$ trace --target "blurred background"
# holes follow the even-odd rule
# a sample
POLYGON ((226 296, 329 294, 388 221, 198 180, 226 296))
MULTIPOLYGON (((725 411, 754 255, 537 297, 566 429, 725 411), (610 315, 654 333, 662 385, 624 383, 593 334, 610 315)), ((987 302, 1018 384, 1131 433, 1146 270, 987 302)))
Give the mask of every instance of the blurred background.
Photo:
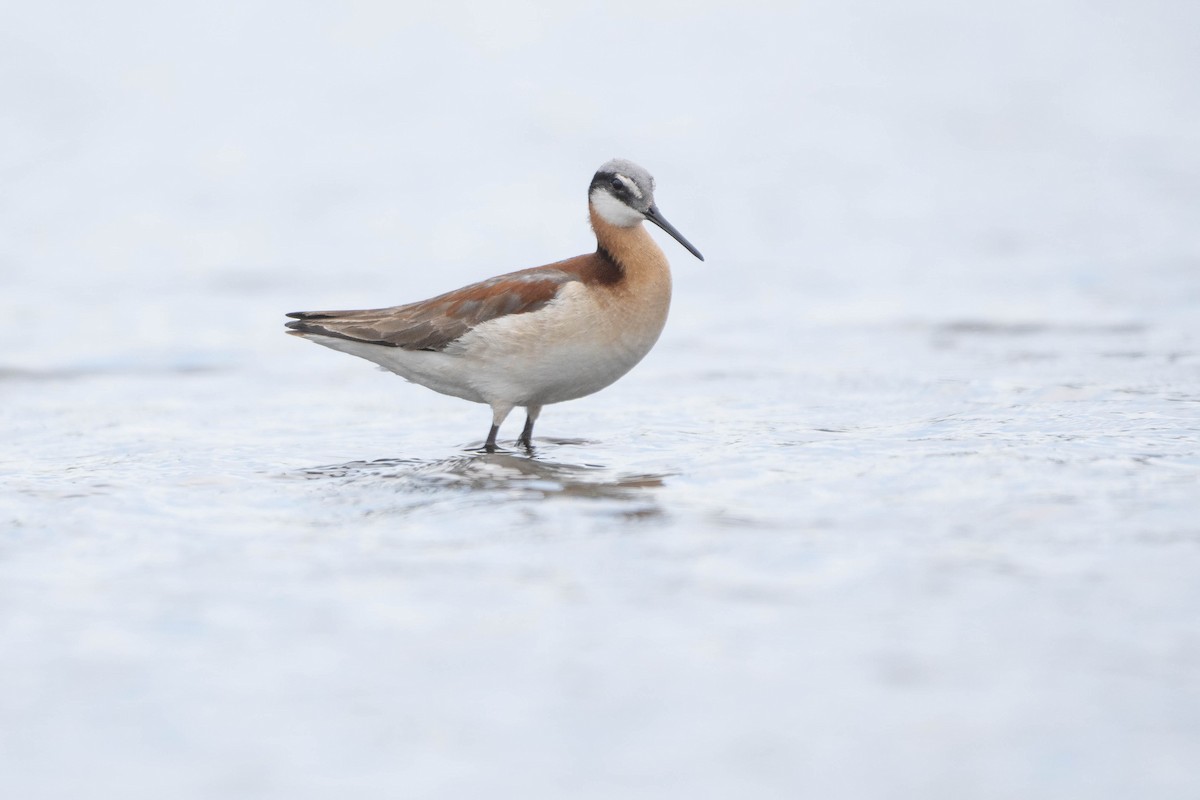
POLYGON ((2 3, 0 20, 0 471, 0 793, 8 797, 465 797, 1195 797, 1200 790, 1200 227, 1200 7, 1185 1, 692 3, 2 3), (661 236, 675 270, 675 308, 660 345, 628 378, 594 398, 546 410, 538 458, 465 456, 486 432, 487 413, 280 334, 284 311, 396 304, 593 249, 584 203, 592 171, 610 157, 632 158, 656 175, 661 210, 707 257, 702 264, 661 236))

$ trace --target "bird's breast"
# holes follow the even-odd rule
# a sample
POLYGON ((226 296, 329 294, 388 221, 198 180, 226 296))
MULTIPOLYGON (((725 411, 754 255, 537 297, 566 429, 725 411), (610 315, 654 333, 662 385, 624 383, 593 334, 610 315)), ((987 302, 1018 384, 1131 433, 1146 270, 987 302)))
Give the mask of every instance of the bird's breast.
POLYGON ((587 285, 580 282, 565 283, 554 300, 536 312, 513 315, 482 324, 461 339, 457 348, 462 357, 475 365, 481 393, 511 400, 517 404, 547 404, 577 398, 600 390, 626 373, 648 353, 663 330, 670 304, 670 277, 638 286, 621 283, 610 286, 587 285))

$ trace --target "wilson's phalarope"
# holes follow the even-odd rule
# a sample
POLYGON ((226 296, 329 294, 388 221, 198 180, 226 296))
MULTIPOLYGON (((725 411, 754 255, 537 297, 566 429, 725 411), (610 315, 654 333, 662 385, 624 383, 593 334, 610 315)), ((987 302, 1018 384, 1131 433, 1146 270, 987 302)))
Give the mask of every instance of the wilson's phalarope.
POLYGON ((514 407, 525 407, 528 416, 517 444, 531 447, 533 426, 543 406, 585 396, 610 385, 640 361, 657 341, 667 319, 672 280, 666 256, 640 224, 646 219, 663 229, 700 260, 704 257, 659 213, 653 198, 654 180, 646 170, 628 160, 614 159, 600 167, 589 185, 589 216, 598 244, 596 252, 539 267, 505 274, 420 302, 380 309, 290 313, 289 333, 365 359, 438 392, 491 406, 493 420, 484 448, 494 452, 499 427, 514 407))

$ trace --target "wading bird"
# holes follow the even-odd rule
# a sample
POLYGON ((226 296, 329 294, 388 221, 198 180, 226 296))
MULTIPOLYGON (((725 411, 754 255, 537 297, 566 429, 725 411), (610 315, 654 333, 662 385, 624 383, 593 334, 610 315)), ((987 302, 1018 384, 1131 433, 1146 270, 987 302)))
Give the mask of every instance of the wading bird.
POLYGON ((528 416, 517 444, 531 448, 533 426, 544 405, 580 398, 606 387, 630 370, 651 350, 665 325, 671 296, 671 277, 666 257, 641 224, 646 219, 664 230, 701 261, 704 257, 660 213, 653 198, 654 180, 646 170, 628 160, 614 159, 600 167, 589 184, 589 216, 597 241, 597 251, 547 265, 505 274, 423 301, 380 309, 290 313, 289 332, 336 350, 358 356, 434 391, 491 406, 493 420, 484 449, 494 452, 499 427, 514 407, 525 407, 528 416))

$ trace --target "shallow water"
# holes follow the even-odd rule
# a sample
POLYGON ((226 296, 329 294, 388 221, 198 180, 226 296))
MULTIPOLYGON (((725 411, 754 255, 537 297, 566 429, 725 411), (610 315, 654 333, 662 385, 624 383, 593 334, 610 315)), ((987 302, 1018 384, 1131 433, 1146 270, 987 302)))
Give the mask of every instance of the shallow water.
POLYGON ((6 797, 996 797, 1196 797, 1200 786, 1200 340, 1200 137, 1189 5, 1160 4, 1117 22, 1062 1, 1028 27, 1019 6, 972 16, 934 2, 911 16, 889 4, 849 3, 799 13, 766 7, 679 15, 639 5, 677 94, 647 99, 610 90, 611 72, 538 70, 534 54, 585 34, 638 44, 646 34, 598 11, 565 12, 528 29, 492 18, 461 28, 437 15, 414 22, 380 8, 305 22, 268 5, 239 20, 167 19, 196 38, 149 40, 93 20, 128 50, 92 59, 92 25, 47 37, 44 13, 26 9, 2 58, 36 68, 40 90, 4 78, 14 117, 0 253, 0 314, 8 342, 0 368, 0 794, 6 797), (581 196, 589 171, 619 146, 658 174, 663 211, 709 258, 701 265, 664 239, 675 268, 675 306, 661 343, 629 376, 596 396, 544 410, 531 455, 512 447, 520 414, 501 431, 510 450, 481 455, 488 410, 414 387, 355 359, 282 335, 284 311, 397 303, 588 248, 581 196), (467 64, 432 76, 427 95, 376 83, 448 48, 467 64), (573 81, 646 123, 594 114, 572 94, 573 81), (278 16, 291 28, 269 46, 256 31, 278 16), (486 123, 496 141, 460 140, 460 129, 486 123), (385 88, 407 101, 376 105, 385 88))
POLYGON ((949 796, 966 787, 1116 795, 1150 786, 1166 797, 1191 785, 1197 727, 1200 374, 1196 331, 1139 322, 970 322, 794 326, 809 355, 781 365, 714 366, 704 325, 680 332, 623 383, 588 401, 547 409, 535 453, 472 454, 486 409, 430 397, 390 376, 284 337, 269 371, 242 366, 14 373, 3 378, 6 412, 18 425, 4 465, 3 625, 7 773, 52 795, 83 791, 97 779, 136 793, 320 795, 339 787, 452 796, 482 792, 500 775, 504 793, 554 795, 784 793, 799 785, 870 795, 883 774, 910 793, 949 796), (862 757, 879 765, 871 775, 848 770, 862 757))

